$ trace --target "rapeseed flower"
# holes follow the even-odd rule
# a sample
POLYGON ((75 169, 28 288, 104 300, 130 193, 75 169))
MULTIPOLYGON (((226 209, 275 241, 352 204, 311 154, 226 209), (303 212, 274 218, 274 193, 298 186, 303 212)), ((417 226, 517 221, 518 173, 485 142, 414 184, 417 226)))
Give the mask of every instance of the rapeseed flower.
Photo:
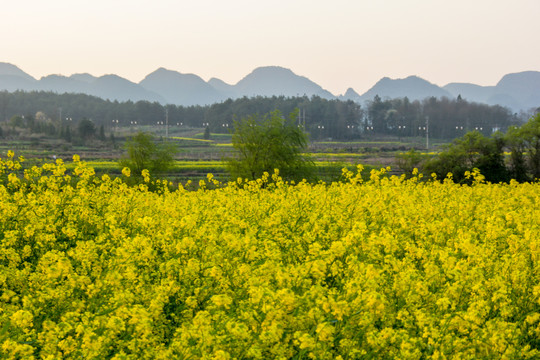
MULTIPOLYGON (((450 182, 388 176, 389 168, 371 172, 371 180, 363 181, 360 173, 343 169, 343 181, 330 184, 286 183, 277 170, 257 181, 241 180, 222 185, 211 175, 206 176, 203 189, 168 191, 166 181, 151 180, 149 172, 143 171, 143 185, 130 188, 121 178, 95 177, 94 170, 75 156, 73 168, 60 161, 19 171, 20 164, 10 152, 7 159, 0 161, 0 321, 0 357, 8 359, 133 358, 221 358, 288 359, 302 356, 316 359, 363 358, 539 358, 540 325, 540 183, 488 184, 478 171, 470 171, 471 187, 450 182), (162 191, 149 191, 150 180, 162 191)), ((129 168, 122 175, 130 176, 129 168)))

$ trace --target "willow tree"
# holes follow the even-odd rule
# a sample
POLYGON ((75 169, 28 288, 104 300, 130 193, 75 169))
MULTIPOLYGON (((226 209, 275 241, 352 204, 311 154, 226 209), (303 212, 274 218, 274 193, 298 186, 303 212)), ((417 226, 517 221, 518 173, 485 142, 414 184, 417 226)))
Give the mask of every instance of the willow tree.
POLYGON ((304 153, 308 145, 308 138, 303 128, 297 125, 296 121, 298 114, 298 109, 293 112, 286 119, 280 111, 276 110, 263 115, 255 114, 234 121, 234 131, 232 137, 232 143, 237 152, 237 156, 228 160, 228 167, 231 174, 234 178, 245 178, 253 180, 262 176, 264 172, 273 173, 275 169, 279 169, 279 173, 284 179, 297 181, 312 178, 314 171, 314 164, 304 153))
POLYGON ((127 140, 124 146, 126 152, 119 162, 120 167, 128 167, 136 175, 141 175, 142 170, 147 169, 152 174, 164 172, 171 168, 174 163, 174 156, 177 151, 176 146, 171 143, 157 141, 152 134, 144 132, 139 132, 127 140))

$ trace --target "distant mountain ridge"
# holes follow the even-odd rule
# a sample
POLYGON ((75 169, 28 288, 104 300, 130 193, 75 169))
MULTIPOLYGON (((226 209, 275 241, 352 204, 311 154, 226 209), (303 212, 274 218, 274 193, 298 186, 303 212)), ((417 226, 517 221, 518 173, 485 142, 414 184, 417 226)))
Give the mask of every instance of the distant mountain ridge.
POLYGON ((334 95, 317 84, 305 77, 296 75, 289 69, 276 66, 269 66, 267 67, 259 67, 239 81, 234 87, 237 96, 271 96, 275 95, 292 96, 314 95, 330 99, 335 97, 334 95))
POLYGON ((380 80, 370 89, 360 97, 361 101, 364 101, 372 99, 377 95, 381 97, 398 98, 408 97, 410 99, 415 100, 424 99, 431 96, 440 97, 451 97, 451 94, 447 91, 427 81, 416 76, 410 76, 404 79, 392 79, 385 77, 380 80))
POLYGON ((20 69, 16 66, 12 64, 0 62, 0 76, 11 76, 20 77, 28 81, 35 81, 35 79, 31 76, 20 69))
POLYGON ((15 91, 42 91, 83 93, 115 101, 137 101, 141 100, 186 106, 211 104, 233 98, 260 96, 318 96, 327 99, 351 100, 360 103, 371 100, 377 95, 382 98, 390 98, 407 97, 411 100, 422 100, 431 96, 453 98, 459 96, 469 101, 505 106, 515 111, 540 107, 540 71, 527 71, 505 75, 495 86, 483 86, 467 83, 451 83, 441 87, 419 77, 412 76, 402 79, 383 78, 362 95, 350 88, 342 95, 334 95, 306 77, 298 75, 289 69, 277 66, 267 66, 257 68, 233 85, 213 77, 207 82, 195 74, 184 74, 176 71, 160 68, 149 74, 138 84, 113 74, 96 77, 89 74, 74 74, 68 77, 61 75, 49 75, 37 80, 13 64, 0 62, 0 90, 15 91))
POLYGON ((182 74, 178 72, 169 70, 160 68, 145 77, 138 85, 159 95, 164 98, 166 103, 181 105, 204 105, 219 102, 222 98, 219 92, 197 75, 191 74, 182 74))

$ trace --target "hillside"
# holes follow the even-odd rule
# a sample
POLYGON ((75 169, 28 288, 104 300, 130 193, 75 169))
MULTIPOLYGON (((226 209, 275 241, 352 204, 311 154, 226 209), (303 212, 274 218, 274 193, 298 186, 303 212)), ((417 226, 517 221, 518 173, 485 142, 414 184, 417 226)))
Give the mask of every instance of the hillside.
POLYGON ((138 84, 113 74, 97 77, 85 73, 68 76, 60 75, 49 75, 37 80, 16 66, 8 63, 0 62, 0 89, 11 92, 19 90, 26 91, 38 91, 43 90, 58 93, 82 93, 106 99, 121 101, 136 101, 140 100, 186 106, 218 103, 230 98, 284 96, 288 97, 303 96, 318 96, 325 99, 351 100, 362 104, 373 99, 377 95, 382 98, 400 98, 407 97, 411 100, 422 100, 428 97, 442 97, 455 98, 460 95, 469 101, 508 107, 515 112, 540 107, 540 71, 527 71, 505 75, 495 86, 484 86, 468 83, 450 83, 441 87, 417 76, 412 76, 402 79, 383 78, 367 91, 360 95, 350 87, 344 95, 336 96, 308 78, 298 75, 289 69, 277 66, 258 67, 235 84, 231 85, 217 78, 211 78, 208 82, 195 74, 185 74, 172 70, 160 68, 149 74, 138 84))

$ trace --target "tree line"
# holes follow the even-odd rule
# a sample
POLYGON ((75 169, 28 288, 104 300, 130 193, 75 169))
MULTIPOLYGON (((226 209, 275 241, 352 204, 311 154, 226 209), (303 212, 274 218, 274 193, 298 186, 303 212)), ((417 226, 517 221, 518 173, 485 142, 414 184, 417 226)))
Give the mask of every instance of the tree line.
POLYGON ((519 182, 534 181, 540 180, 540 112, 521 126, 512 126, 504 133, 499 131, 489 136, 485 136, 477 130, 469 132, 443 147, 442 151, 435 155, 423 154, 413 149, 406 153, 398 156, 398 164, 403 171, 410 174, 417 168, 427 174, 435 174, 438 179, 447 178, 451 173, 453 181, 466 183, 470 181, 467 172, 472 172, 477 168, 485 180, 493 183, 508 182, 513 179, 519 182))
POLYGON ((498 105, 490 105, 466 101, 459 96, 455 99, 430 97, 420 101, 416 100, 412 102, 407 98, 388 99, 384 100, 377 96, 369 102, 364 126, 372 132, 405 137, 418 136, 425 136, 428 131, 430 137, 441 139, 451 139, 462 136, 469 131, 477 131, 486 136, 498 131, 505 131, 511 126, 518 125, 527 119, 529 115, 519 114, 512 114, 510 110, 498 105))
POLYGON ((463 99, 429 98, 422 101, 411 101, 407 98, 393 99, 383 99, 377 96, 364 107, 352 101, 330 100, 316 96, 290 97, 278 96, 231 99, 207 106, 186 106, 164 105, 149 101, 127 102, 110 101, 84 94, 58 94, 50 92, 4 92, 0 93, 0 114, 5 123, 15 116, 24 117, 25 121, 34 124, 38 130, 58 133, 63 126, 72 126, 84 119, 91 119, 97 127, 102 126, 106 128, 163 124, 167 120, 170 127, 208 128, 213 133, 228 133, 235 120, 253 114, 265 114, 277 109, 286 115, 298 108, 296 123, 303 126, 313 140, 328 139, 347 140, 375 135, 410 137, 425 136, 427 131, 432 138, 453 139, 475 129, 486 136, 497 130, 505 131, 511 126, 520 124, 521 118, 506 108, 469 102, 463 99), (38 119, 36 114, 41 114, 42 118, 38 119))

